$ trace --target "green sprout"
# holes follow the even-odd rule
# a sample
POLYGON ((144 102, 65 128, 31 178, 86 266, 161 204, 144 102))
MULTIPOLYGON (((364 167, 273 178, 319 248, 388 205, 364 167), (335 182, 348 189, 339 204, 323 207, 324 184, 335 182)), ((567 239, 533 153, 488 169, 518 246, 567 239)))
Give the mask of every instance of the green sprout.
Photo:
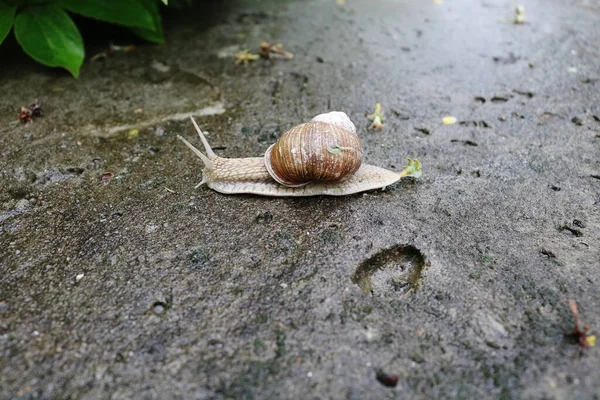
POLYGON ((381 104, 376 102, 376 106, 373 114, 366 115, 368 119, 373 121, 372 125, 368 128, 374 129, 378 129, 380 130, 383 128, 384 114, 381 108, 381 104))
POLYGON ((420 161, 416 159, 407 158, 408 162, 408 164, 406 168, 400 173, 400 177, 410 177, 419 178, 422 176, 421 165, 420 161))

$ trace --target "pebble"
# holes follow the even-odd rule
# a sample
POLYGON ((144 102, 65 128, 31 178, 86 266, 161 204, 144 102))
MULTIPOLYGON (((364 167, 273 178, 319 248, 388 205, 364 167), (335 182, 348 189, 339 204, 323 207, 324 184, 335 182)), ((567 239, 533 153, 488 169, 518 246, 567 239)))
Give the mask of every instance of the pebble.
POLYGON ((159 228, 159 226, 157 225, 150 224, 145 226, 145 232, 149 234, 150 233, 156 232, 159 228))

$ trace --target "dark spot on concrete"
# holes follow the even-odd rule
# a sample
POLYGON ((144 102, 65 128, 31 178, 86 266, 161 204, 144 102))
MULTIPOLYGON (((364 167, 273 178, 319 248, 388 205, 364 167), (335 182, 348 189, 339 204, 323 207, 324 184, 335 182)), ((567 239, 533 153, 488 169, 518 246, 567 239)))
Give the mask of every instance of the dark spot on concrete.
POLYGON ((461 121, 458 123, 462 126, 469 126, 487 128, 491 128, 491 125, 487 122, 483 120, 479 121, 474 121, 471 120, 467 121, 461 121))
POLYGON ((589 77, 581 80, 582 83, 589 84, 593 84, 600 81, 600 78, 589 78, 589 77))
POLYGON ((278 358, 282 357, 285 353, 285 344, 286 336, 284 332, 282 331, 277 331, 276 334, 276 352, 275 357, 278 358))
POLYGON ((585 224, 581 221, 577 219, 575 219, 572 221, 572 225, 577 227, 580 228, 585 228, 585 224))
POLYGON ((320 240, 324 242, 325 243, 339 243, 341 240, 341 236, 337 229, 333 227, 327 227, 329 228, 325 228, 320 232, 319 236, 320 240))
POLYGON ((592 117, 596 122, 600 123, 600 117, 596 116, 597 115, 592 115, 592 117))
POLYGON ((465 145, 471 146, 475 147, 479 145, 475 142, 470 140, 463 140, 453 139, 452 138, 451 143, 462 143, 465 145))
POLYGON ((563 225, 563 226, 559 228, 559 231, 564 234, 570 236, 578 237, 582 237, 583 235, 583 233, 579 230, 574 228, 567 225, 563 225))
POLYGON ((473 171, 472 170, 471 175, 477 178, 480 178, 482 176, 482 172, 478 169, 477 169, 473 171))
POLYGON ((376 379, 383 385, 387 387, 396 387, 398 382, 398 375, 394 374, 389 374, 380 369, 376 371, 376 379))
POLYGON ((210 254, 206 250, 201 248, 197 248, 191 252, 189 258, 192 265, 195 268, 203 266, 209 262, 210 260, 210 254))
POLYGON ((22 183, 14 183, 13 185, 8 188, 7 192, 10 197, 17 200, 22 199, 28 196, 31 190, 29 185, 22 183))
POLYGON ((528 98, 532 98, 534 97, 534 93, 530 91, 526 91, 518 90, 514 89, 513 92, 522 96, 524 96, 528 98))
POLYGON ((260 24, 264 21, 275 17, 266 12, 260 11, 256 12, 244 12, 239 15, 236 20, 239 24, 256 25, 260 24))
POLYGON ((484 266, 491 269, 494 269, 495 262, 493 257, 492 256, 487 254, 484 254, 479 257, 478 261, 484 266))
POLYGON ((572 122, 576 125, 578 126, 582 126, 583 124, 583 122, 581 118, 576 116, 572 118, 571 121, 572 122))
POLYGON ((590 177, 596 179, 600 180, 600 175, 590 175, 590 177))
POLYGON ((322 57, 318 56, 317 55, 316 60, 319 63, 324 63, 325 61, 322 57))
POLYGON ((397 119, 402 120, 409 120, 410 118, 410 116, 403 112, 397 110, 393 108, 390 109, 390 110, 394 115, 397 119))
POLYGON ((495 96, 491 98, 491 101, 494 103, 501 103, 509 101, 507 97, 499 96, 495 96))
POLYGON ((165 183, 167 179, 160 177, 156 178, 153 178, 141 184, 139 187, 140 190, 150 190, 159 187, 165 183))
POLYGON ((424 358, 421 354, 414 352, 409 355, 409 358, 416 363, 420 364, 424 362, 425 360, 424 358))
POLYGON ((422 133, 426 135, 430 135, 431 133, 431 131, 429 129, 425 128, 415 128, 415 130, 422 133))
POLYGON ((178 213, 184 210, 185 206, 184 204, 180 203, 175 203, 171 205, 170 209, 172 213, 178 213))
POLYGON ((307 75, 300 73, 295 72, 291 72, 290 75, 293 79, 293 81, 297 84, 299 89, 301 91, 305 90, 307 86, 309 81, 309 77, 307 75))
POLYGON ((250 136, 254 135, 254 133, 258 132, 258 139, 257 139, 259 143, 264 143, 271 144, 275 142, 279 136, 280 130, 279 125, 275 124, 268 124, 253 130, 250 136))
POLYGON ((279 249, 286 253, 286 254, 290 254, 297 250, 298 244, 295 239, 291 233, 285 230, 277 231, 275 235, 279 249))
POLYGON ((381 251, 361 263, 352 276, 352 282, 358 285, 364 293, 370 293, 375 296, 382 297, 395 297, 399 294, 403 294, 418 288, 421 278, 423 268, 427 265, 425 258, 421 252, 416 248, 410 245, 399 245, 394 247, 381 251))
POLYGON ((482 274, 482 272, 480 271, 474 271, 470 273, 469 276, 470 279, 475 279, 475 280, 480 278, 482 274))
POLYGON ((78 167, 67 167, 66 170, 69 173, 73 174, 78 175, 82 174, 85 170, 84 168, 78 167))
POLYGON ((269 320, 269 318, 267 314, 259 314, 256 318, 256 322, 259 324, 264 324, 268 322, 269 320))
POLYGON ((480 96, 476 96, 474 99, 474 100, 483 104, 487 101, 486 100, 484 97, 480 96))
POLYGON ((561 187, 554 185, 550 185, 550 188, 554 191, 560 191, 561 189, 561 187))
POLYGON ((273 219, 273 215, 271 212, 267 211, 260 213, 256 216, 255 221, 259 224, 266 224, 270 223, 273 219))
POLYGON ((244 294, 244 288, 239 286, 237 286, 232 290, 233 294, 237 296, 242 294, 243 292, 244 294))
POLYGON ((514 64, 522 58, 517 56, 513 53, 511 51, 507 57, 505 57, 497 56, 493 57, 493 61, 497 63, 506 65, 513 64, 514 64))
POLYGON ((544 248, 543 247, 540 251, 540 254, 548 258, 556 258, 556 255, 551 251, 544 248))

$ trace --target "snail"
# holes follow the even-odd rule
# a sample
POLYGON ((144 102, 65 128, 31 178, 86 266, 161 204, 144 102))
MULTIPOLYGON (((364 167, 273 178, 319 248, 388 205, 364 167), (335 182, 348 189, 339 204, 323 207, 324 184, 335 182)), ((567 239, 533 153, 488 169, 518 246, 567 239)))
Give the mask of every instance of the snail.
POLYGON ((263 157, 235 158, 223 158, 216 155, 211 148, 206 138, 192 117, 192 122, 199 135, 205 149, 206 155, 196 148, 185 139, 178 135, 179 139, 203 161, 202 180, 195 188, 206 183, 209 188, 224 194, 253 194, 278 197, 327 195, 342 196, 386 187, 407 176, 421 177, 420 162, 409 158, 407 167, 400 173, 362 163, 362 147, 354 125, 345 113, 334 111, 318 115, 309 122, 296 126, 287 131, 268 149, 263 157))

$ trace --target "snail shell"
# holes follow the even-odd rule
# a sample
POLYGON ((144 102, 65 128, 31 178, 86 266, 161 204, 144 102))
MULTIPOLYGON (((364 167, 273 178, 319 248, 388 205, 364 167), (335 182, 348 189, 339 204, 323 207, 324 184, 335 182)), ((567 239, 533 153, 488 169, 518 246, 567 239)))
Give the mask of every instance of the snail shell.
POLYGON ((266 169, 274 180, 283 185, 290 187, 298 187, 314 182, 339 182, 353 174, 360 168, 363 157, 362 146, 354 125, 344 112, 331 112, 318 115, 309 122, 294 127, 284 133, 266 152, 264 158, 266 169))

